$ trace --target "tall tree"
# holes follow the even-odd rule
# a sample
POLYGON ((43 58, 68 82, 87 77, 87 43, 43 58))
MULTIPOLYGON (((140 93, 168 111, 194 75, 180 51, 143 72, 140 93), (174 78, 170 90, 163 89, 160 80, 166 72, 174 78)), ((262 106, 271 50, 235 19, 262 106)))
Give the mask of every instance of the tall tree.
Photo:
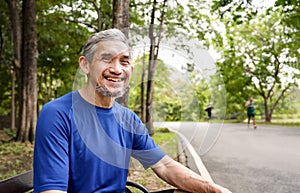
POLYGON ((145 122, 146 122, 146 118, 145 117, 146 113, 145 108, 145 84, 146 68, 145 70, 146 63, 146 59, 145 48, 144 46, 143 58, 142 65, 141 78, 140 76, 141 80, 141 86, 140 84, 141 93, 140 91, 141 100, 140 98, 141 106, 141 114, 140 116, 142 121, 145 122))
POLYGON ((153 125, 153 108, 154 86, 154 80, 159 49, 160 42, 162 37, 162 33, 164 21, 165 9, 167 0, 164 0, 162 6, 161 15, 159 19, 160 23, 156 33, 154 26, 155 26, 155 15, 157 11, 157 1, 155 0, 153 2, 151 16, 151 20, 149 29, 150 49, 148 71, 147 89, 146 114, 146 125, 150 135, 154 134, 153 125))
POLYGON ((33 142, 34 140, 35 127, 37 118, 37 58, 37 46, 36 25, 36 21, 35 0, 25 0, 22 7, 23 13, 23 36, 22 47, 22 73, 21 78, 22 82, 21 87, 22 95, 21 93, 22 98, 20 112, 20 122, 18 131, 16 136, 18 141, 29 141, 33 142))
MULTIPOLYGON (((119 29, 124 33, 127 38, 129 38, 129 0, 113 0, 113 14, 112 27, 115 28, 119 29)), ((122 97, 117 98, 117 101, 124 106, 128 107, 129 88, 129 86, 126 91, 122 97)))
MULTIPOLYGON (((19 121, 16 139, 18 141, 29 141, 33 142, 34 138, 36 119, 37 121, 37 78, 36 80, 37 72, 37 48, 36 25, 36 21, 35 0, 28 0, 22 1, 21 8, 18 0, 7 1, 9 6, 12 29, 12 36, 14 51, 13 64, 14 68, 18 73, 18 81, 20 90, 19 94, 20 98, 20 104, 18 118, 19 116, 19 121), (19 16, 19 10, 22 10, 22 17, 19 16), (21 22, 19 18, 22 18, 22 22, 21 22)), ((14 94, 14 87, 11 93, 14 94)), ((14 75, 12 78, 14 79, 14 75)))
POLYGON ((15 89, 16 89, 15 85, 16 73, 20 78, 21 64, 21 46, 22 38, 21 33, 22 35, 22 29, 20 23, 20 19, 19 15, 18 6, 19 1, 17 0, 10 0, 12 1, 7 1, 10 12, 11 26, 12 33, 13 51, 14 54, 12 62, 11 80, 12 84, 11 89, 11 129, 15 129, 16 127, 16 119, 15 112, 16 106, 15 101, 16 103, 15 96, 15 89))
MULTIPOLYGON (((290 42, 296 41, 296 37, 293 29, 281 22, 283 18, 282 11, 274 9, 255 15, 243 14, 250 17, 240 17, 234 21, 224 17, 224 21, 226 21, 227 31, 222 49, 223 58, 217 63, 224 77, 227 90, 232 96, 248 96, 251 94, 261 96, 263 101, 263 110, 266 122, 271 122, 272 116, 276 108, 292 88, 297 85, 297 81, 299 78, 299 71, 294 68, 299 62, 299 56, 295 55, 290 46, 290 42), (244 80, 240 80, 243 76, 244 80), (241 81, 236 82, 237 79, 241 81), (237 91, 235 88, 239 88, 237 91)), ((234 11, 233 15, 239 15, 240 13, 234 11)))

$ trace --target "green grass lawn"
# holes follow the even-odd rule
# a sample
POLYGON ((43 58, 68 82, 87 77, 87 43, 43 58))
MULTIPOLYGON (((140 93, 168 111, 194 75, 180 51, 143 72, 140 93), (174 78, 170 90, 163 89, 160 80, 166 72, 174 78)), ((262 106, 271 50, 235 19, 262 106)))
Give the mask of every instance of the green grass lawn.
MULTIPOLYGON (((294 126, 300 126, 300 116, 299 114, 293 115, 286 115, 282 114, 280 115, 274 115, 272 118, 271 123, 267 123, 260 115, 256 116, 256 119, 257 123, 260 123, 274 125, 294 126)), ((225 123, 241 123, 241 121, 235 120, 236 119, 232 120, 216 120, 220 122, 222 121, 225 123)), ((245 123, 247 122, 247 118, 245 118, 242 122, 245 123)))

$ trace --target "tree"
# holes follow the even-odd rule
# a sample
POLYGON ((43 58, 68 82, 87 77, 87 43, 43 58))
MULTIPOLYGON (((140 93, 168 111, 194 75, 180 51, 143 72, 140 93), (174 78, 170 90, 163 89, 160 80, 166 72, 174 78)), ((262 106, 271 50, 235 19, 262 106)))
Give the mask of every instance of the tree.
POLYGON ((153 124, 153 108, 154 86, 154 80, 156 68, 156 63, 157 63, 159 47, 162 36, 162 29, 164 21, 165 10, 164 9, 166 5, 166 0, 163 1, 163 3, 162 7, 163 7, 160 19, 159 18, 160 24, 157 32, 154 31, 154 27, 155 15, 157 7, 157 2, 158 1, 154 0, 151 15, 151 20, 149 30, 150 47, 149 54, 148 75, 147 85, 146 112, 146 125, 150 135, 154 135, 153 124), (155 33, 157 33, 156 37, 155 33))
POLYGON ((12 95, 11 102, 11 128, 13 131, 16 127, 16 115, 15 117, 16 108, 15 101, 16 103, 15 96, 15 89, 16 89, 15 85, 16 73, 20 78, 21 64, 21 41, 22 41, 21 37, 22 31, 21 27, 20 22, 18 7, 18 2, 17 0, 13 0, 11 1, 7 1, 10 12, 12 36, 13 48, 13 52, 14 54, 12 62, 11 79, 12 84, 11 87, 11 97, 12 95))
MULTIPOLYGON (((175 112, 174 109, 177 108, 171 105, 178 103, 177 97, 173 94, 175 93, 170 93, 170 87, 171 83, 169 78, 172 72, 166 65, 162 60, 158 59, 157 64, 155 83, 154 86, 156 87, 153 89, 157 91, 154 94, 154 98, 156 98, 154 108, 155 114, 153 115, 155 120, 160 121, 164 121, 164 117, 165 118, 170 121, 171 119, 174 120, 176 114, 180 113, 179 111, 175 112)), ((142 85, 141 79, 140 75, 144 72, 146 77, 149 72, 144 70, 145 61, 149 59, 149 55, 145 55, 143 51, 143 54, 138 58, 134 60, 135 66, 135 72, 132 77, 130 85, 131 85, 130 100, 130 108, 133 110, 141 117, 143 112, 141 109, 141 98, 144 98, 144 96, 140 94, 143 88, 139 85, 142 85)))
POLYGON ((39 39, 38 43, 38 71, 39 107, 40 107, 47 102, 64 94, 76 88, 76 75, 74 81, 74 74, 80 71, 78 67, 78 57, 81 53, 84 43, 91 33, 99 31, 111 27, 112 6, 112 1, 90 1, 78 2, 77 0, 67 1, 57 1, 37 2, 37 30, 39 39))
MULTIPOLYGON (((20 95, 19 121, 17 134, 16 139, 18 141, 29 141, 33 142, 34 138, 36 119, 37 121, 37 78, 36 80, 37 72, 37 63, 36 59, 37 51, 36 26, 35 24, 36 20, 35 4, 35 0, 26 0, 22 2, 22 22, 20 22, 19 11, 19 1, 15 0, 7 1, 10 11, 12 30, 12 37, 14 48, 14 56, 13 61, 14 71, 17 67, 19 72, 18 74, 20 90, 19 97, 20 95)), ((14 102, 12 102, 12 116, 14 111, 14 102)), ((12 94, 14 94, 14 84, 12 84, 12 94)), ((14 72, 11 80, 14 82, 14 72)), ((12 119, 12 126, 14 125, 14 121, 12 119)), ((14 100, 13 96, 11 100, 14 100)))
POLYGON ((241 37, 245 38, 246 42, 248 40, 249 44, 245 43, 248 48, 244 52, 246 58, 244 58, 250 62, 246 67, 247 70, 254 84, 256 92, 263 98, 264 102, 265 122, 271 122, 272 115, 278 104, 291 89, 296 86, 300 75, 299 71, 294 68, 299 61, 299 58, 295 57, 288 44, 288 43, 293 41, 294 33, 292 29, 282 24, 282 15, 278 11, 270 13, 270 15, 260 15, 251 27, 247 25, 243 26, 241 30, 247 30, 251 35, 242 34, 241 37))
POLYGON ((23 3, 23 26, 22 57, 22 76, 21 74, 22 83, 21 87, 22 95, 20 118, 20 123, 16 138, 19 141, 34 141, 35 128, 37 117, 37 62, 36 58, 37 54, 37 47, 36 24, 35 0, 24 0, 23 3))
POLYGON ((242 96, 249 96, 249 94, 254 94, 262 97, 264 105, 265 121, 269 123, 276 108, 279 103, 297 83, 300 72, 294 68, 299 61, 299 57, 294 55, 289 43, 295 41, 295 35, 293 29, 285 25, 282 21, 282 11, 276 10, 269 10, 265 13, 254 15, 249 13, 248 18, 239 18, 236 23, 226 19, 227 32, 222 51, 224 57, 218 62, 221 71, 224 77, 227 89, 233 96, 238 96, 240 92, 242 96), (238 81, 235 85, 235 80, 240 80, 242 76, 245 80, 238 81), (240 89, 235 91, 236 86, 240 89))
MULTIPOLYGON (((282 20, 283 24, 294 30, 293 36, 294 41, 292 41, 287 44, 289 44, 288 46, 290 49, 291 54, 298 58, 300 57, 299 47, 300 37, 300 2, 296 0, 277 0, 275 5, 281 8, 276 10, 281 12, 283 16, 282 20)), ((300 69, 300 64, 298 61, 298 64, 294 67, 300 69)))
MULTIPOLYGON (((119 29, 124 33, 127 38, 129 38, 129 0, 114 0, 113 3, 113 17, 112 24, 113 28, 115 28, 119 29)), ((128 88, 122 97, 117 98, 117 101, 122 105, 128 107, 129 88, 128 86, 128 88)))
MULTIPOLYGON (((153 1, 151 6, 148 1, 147 3, 132 3, 131 9, 136 8, 134 12, 130 14, 134 19, 131 25, 133 26, 140 25, 147 25, 148 22, 144 20, 139 20, 136 18, 147 18, 150 22, 150 26, 149 31, 151 35, 153 30, 153 38, 149 34, 150 45, 157 42, 164 46, 169 46, 173 49, 179 52, 184 52, 185 57, 188 59, 193 60, 193 54, 199 54, 193 52, 194 47, 189 45, 189 38, 195 38, 198 32, 204 29, 202 26, 205 21, 204 17, 208 20, 208 16, 204 16, 205 11, 209 5, 205 3, 197 1, 188 1, 183 3, 176 1, 153 1), (153 4, 156 3, 155 11, 153 15, 153 4), (162 33, 159 31, 163 28, 162 33), (180 37, 178 36, 181 35, 185 38, 180 37), (160 25, 164 27, 160 28, 160 25), (159 39, 160 35, 162 39, 159 39), (164 15, 162 20, 162 15, 164 15)), ((150 103, 156 100, 155 95, 156 89, 152 90, 155 91, 151 100, 151 93, 150 86, 151 82, 147 81, 147 99, 146 110, 148 115, 145 122, 147 122, 150 128, 152 123, 148 121, 157 117, 157 111, 149 106, 150 103)), ((153 76, 154 80, 153 83, 156 84, 157 75, 153 75, 147 73, 149 81, 153 76)), ((141 87, 143 87, 145 82, 143 78, 141 78, 141 87)), ((159 47, 154 44, 153 49, 159 51, 159 47)), ((174 104, 168 103, 167 105, 175 106, 176 102, 174 100, 174 104)), ((180 111, 188 105, 181 105, 180 111)), ((150 72, 152 67, 148 66, 148 72, 150 72)), ((144 108, 144 104, 141 104, 140 108, 144 108)), ((143 89, 141 89, 141 95, 143 95, 143 89)), ((158 100, 161 100, 162 96, 161 94, 158 100)), ((185 115, 181 113, 181 119, 185 115)), ((151 65, 151 58, 148 63, 151 65)), ((141 73, 142 77, 145 73, 141 73)), ((189 110, 192 111, 193 107, 189 110)), ((178 102, 178 108, 180 105, 178 102)), ((192 63, 191 65, 196 65, 192 63)), ((154 72, 156 73, 156 68, 154 72)), ((199 37, 203 34, 203 32, 199 37)), ((141 100, 143 100, 142 96, 141 100)))

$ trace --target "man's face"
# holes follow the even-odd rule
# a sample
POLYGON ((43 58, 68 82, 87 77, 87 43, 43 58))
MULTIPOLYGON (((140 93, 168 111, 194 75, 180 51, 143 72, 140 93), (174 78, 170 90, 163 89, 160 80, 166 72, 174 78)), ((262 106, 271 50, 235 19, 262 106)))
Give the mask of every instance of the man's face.
POLYGON ((89 78, 91 82, 95 87, 96 90, 102 95, 116 98, 122 96, 126 90, 129 84, 129 80, 130 80, 133 69, 133 67, 131 63, 130 52, 125 44, 120 41, 104 41, 99 43, 98 50, 95 52, 94 57, 90 65, 90 69, 89 78))

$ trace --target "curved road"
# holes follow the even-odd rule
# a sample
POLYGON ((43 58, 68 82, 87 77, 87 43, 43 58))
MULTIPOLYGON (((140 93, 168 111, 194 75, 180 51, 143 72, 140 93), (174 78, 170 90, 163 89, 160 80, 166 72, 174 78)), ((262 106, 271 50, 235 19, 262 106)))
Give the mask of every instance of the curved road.
POLYGON ((196 151, 200 156, 209 173, 215 182, 228 188, 234 193, 296 193, 300 192, 300 127, 292 127, 259 125, 257 130, 254 130, 253 127, 248 128, 246 124, 191 123, 192 122, 180 123, 168 123, 156 123, 156 125, 170 128, 178 131, 184 135, 189 140, 196 151))

